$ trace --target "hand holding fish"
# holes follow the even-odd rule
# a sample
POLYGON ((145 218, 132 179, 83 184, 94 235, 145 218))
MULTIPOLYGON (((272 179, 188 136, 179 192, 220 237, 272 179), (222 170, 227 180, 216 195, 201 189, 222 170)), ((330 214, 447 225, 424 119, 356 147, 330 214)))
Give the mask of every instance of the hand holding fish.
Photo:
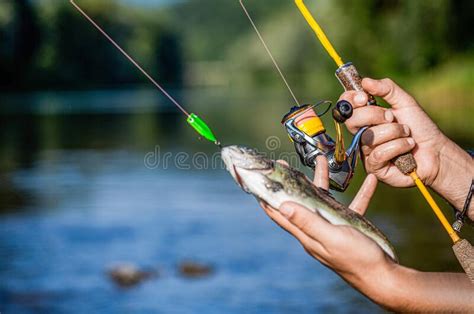
MULTIPOLYGON (((262 207, 270 218, 295 237, 309 254, 336 272, 345 280, 355 288, 378 304, 388 309, 396 311, 433 311, 468 312, 474 310, 474 304, 470 301, 474 292, 474 288, 463 274, 424 273, 401 266, 388 257, 378 245, 362 233, 349 226, 334 226, 323 218, 313 213, 303 206, 295 203, 285 203, 277 210, 265 203, 261 202, 262 207)), ((368 175, 358 193, 349 208, 362 215, 364 214, 376 189, 378 179, 373 175, 368 175)), ((328 171, 326 158, 318 157, 314 182, 318 187, 326 189, 328 185, 328 171)))
MULTIPOLYGON (((465 151, 443 134, 437 126, 424 111, 415 99, 390 79, 376 80, 365 78, 362 83, 365 90, 373 95, 382 97, 391 107, 391 109, 366 105, 368 96, 364 93, 352 91, 344 93, 341 98, 353 104, 354 110, 353 116, 345 123, 351 132, 355 132, 363 126, 371 126, 364 134, 361 139, 365 165, 367 172, 375 174, 378 179, 394 187, 406 187, 413 186, 413 179, 401 173, 391 161, 399 155, 412 151, 418 165, 417 172, 422 181, 444 197, 458 209, 462 208, 474 174, 474 161, 465 151)), ((474 202, 468 215, 474 220, 474 202)))
MULTIPOLYGON (((383 250, 365 235, 348 226, 334 226, 318 215, 314 214, 304 207, 295 203, 284 203, 277 211, 264 202, 260 202, 262 207, 270 218, 300 241, 304 248, 310 255, 335 271, 343 278, 369 297, 374 294, 369 291, 365 291, 365 287, 371 287, 364 282, 368 277, 377 278, 388 273, 388 270, 396 265, 393 261, 384 254, 383 250)), ((349 207, 360 214, 364 214, 376 189, 378 179, 373 175, 368 175, 359 192, 349 207)), ((318 156, 314 182, 316 186, 325 189, 329 187, 327 159, 322 156, 318 156)), ((382 300, 373 300, 377 302, 382 300)))

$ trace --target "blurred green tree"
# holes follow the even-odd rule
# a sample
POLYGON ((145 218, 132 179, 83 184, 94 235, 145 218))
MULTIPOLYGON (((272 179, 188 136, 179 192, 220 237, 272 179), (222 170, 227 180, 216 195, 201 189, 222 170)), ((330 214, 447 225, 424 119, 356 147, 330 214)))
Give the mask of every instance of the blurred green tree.
POLYGON ((474 1, 470 0, 457 0, 455 1, 450 1, 450 9, 448 13, 448 18, 449 42, 453 49, 460 50, 470 50, 474 49, 474 36, 471 25, 474 20, 474 1))
POLYGON ((177 89, 182 88, 184 81, 184 70, 183 55, 181 45, 181 39, 172 31, 167 30, 156 34, 155 45, 154 49, 157 69, 157 77, 159 77, 161 82, 166 86, 177 89))
POLYGON ((0 33, 2 40, 0 47, 0 84, 0 88, 5 89, 18 89, 24 87, 27 80, 37 53, 41 43, 41 38, 40 27, 35 10, 28 0, 6 0, 0 3, 0 10, 7 12, 4 18, 4 23, 0 24, 0 33))
MULTIPOLYGON (((182 86, 184 79, 184 58, 191 61, 223 61, 233 67, 232 78, 241 76, 250 85, 260 83, 270 86, 280 84, 266 55, 236 1, 192 0, 180 2, 169 7, 153 9, 127 5, 114 0, 82 0, 81 5, 119 42, 162 80, 172 86, 182 86)), ((457 55, 472 55, 474 43, 470 25, 474 17, 474 2, 470 0, 419 0, 322 0, 307 2, 311 9, 326 30, 344 59, 356 61, 362 72, 368 75, 392 76, 396 78, 411 77, 440 66, 457 55)), ((2 88, 96 88, 144 82, 124 59, 65 1, 41 0, 33 3, 28 0, 5 0, 0 2, 0 70, 3 75, 0 82, 2 88)), ((288 75, 304 89, 316 85, 326 93, 336 88, 337 84, 320 84, 334 66, 324 53, 291 1, 284 0, 262 1, 247 1, 248 7, 288 75)))
MULTIPOLYGON (((108 41, 66 2, 65 2, 58 7, 54 24, 56 35, 54 43, 55 61, 52 78, 63 87, 74 86, 93 87, 135 82, 136 78, 133 71, 121 71, 125 65, 124 59, 108 41)), ((117 18, 120 14, 118 5, 113 1, 107 0, 98 2, 89 1, 84 4, 89 14, 114 38, 125 46, 132 32, 131 26, 117 18)))

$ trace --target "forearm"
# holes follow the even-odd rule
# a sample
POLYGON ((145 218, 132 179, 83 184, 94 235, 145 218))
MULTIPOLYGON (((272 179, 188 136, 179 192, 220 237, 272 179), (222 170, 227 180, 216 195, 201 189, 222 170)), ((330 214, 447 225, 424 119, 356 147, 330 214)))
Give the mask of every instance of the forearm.
POLYGON ((394 280, 396 286, 390 302, 389 300, 388 307, 396 311, 433 312, 474 312, 474 285, 471 284, 467 276, 462 273, 429 273, 421 272, 400 266, 394 275, 398 277, 394 280))
MULTIPOLYGON (((440 152, 440 168, 437 176, 432 185, 432 188, 459 210, 461 210, 465 201, 472 181, 474 177, 474 162, 471 156, 465 151, 449 139, 440 152)), ((474 201, 467 212, 471 220, 474 220, 474 201)))
POLYGON ((373 278, 368 279, 373 283, 366 283, 356 284, 356 288, 380 305, 393 311, 400 312, 468 312, 470 313, 474 311, 474 285, 472 285, 466 275, 462 273, 427 273, 414 270, 398 265, 393 265, 385 273, 373 278))

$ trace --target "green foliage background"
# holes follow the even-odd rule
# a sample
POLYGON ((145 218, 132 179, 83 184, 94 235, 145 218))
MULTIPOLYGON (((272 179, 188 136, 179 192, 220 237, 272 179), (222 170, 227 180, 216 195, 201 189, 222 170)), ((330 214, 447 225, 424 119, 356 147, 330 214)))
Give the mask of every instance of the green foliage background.
MULTIPOLYGON (((471 125, 474 75, 474 43, 471 22, 474 18, 474 3, 469 0, 450 1, 446 0, 319 0, 306 1, 345 60, 355 62, 364 75, 393 78, 413 93, 444 128, 472 137, 471 125)), ((254 89, 273 91, 281 88, 281 83, 236 0, 198 0, 182 1, 166 6, 132 6, 112 0, 83 0, 78 2, 147 68, 164 83, 171 86, 223 85, 234 91, 254 89)), ((44 0, 33 2, 26 0, 9 0, 0 2, 0 51, 1 89, 19 91, 49 89, 67 89, 116 88, 144 82, 122 57, 72 8, 68 1, 44 0)), ((291 1, 285 0, 247 1, 248 7, 296 91, 308 101, 318 98, 334 98, 341 89, 333 78, 334 65, 319 45, 291 1)))

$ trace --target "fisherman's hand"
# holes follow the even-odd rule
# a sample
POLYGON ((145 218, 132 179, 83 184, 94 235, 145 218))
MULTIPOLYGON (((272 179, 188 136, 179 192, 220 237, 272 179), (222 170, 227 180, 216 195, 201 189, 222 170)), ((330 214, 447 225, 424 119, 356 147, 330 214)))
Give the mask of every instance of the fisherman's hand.
MULTIPOLYGON (((430 186, 459 209, 462 207, 474 173, 474 162, 470 156, 442 133, 436 125, 423 110, 413 97, 389 79, 377 80, 365 78, 362 83, 364 89, 375 96, 381 97, 390 105, 391 109, 373 106, 366 106, 368 96, 364 93, 352 91, 344 93, 340 98, 350 102, 354 108, 354 115, 345 123, 352 134, 364 126, 371 126, 363 135, 361 140, 365 166, 368 173, 374 173, 379 180, 395 187, 406 187, 413 186, 413 180, 399 171, 391 161, 397 156, 412 151, 418 165, 417 173, 424 183, 430 186)), ((474 218, 474 202, 469 213, 470 217, 474 218)))
MULTIPOLYGON (((285 203, 277 211, 266 204, 262 203, 265 212, 278 224, 300 241, 306 251, 312 256, 335 271, 348 282, 364 293, 374 298, 372 289, 378 289, 371 283, 376 277, 380 289, 384 284, 390 282, 383 280, 394 263, 380 248, 374 241, 352 227, 346 226, 334 226, 318 215, 311 212, 304 207, 295 203, 285 203)), ((363 215, 375 191, 378 179, 373 175, 368 175, 362 187, 349 208, 363 215)), ((315 185, 325 189, 329 187, 327 162, 326 158, 319 156, 315 176, 315 185)))
MULTIPOLYGON (((397 312, 458 312, 469 313, 474 310, 472 299, 474 288, 465 274, 441 273, 432 273, 422 272, 407 268, 393 262, 376 243, 360 232, 348 226, 334 226, 318 215, 311 212, 303 206, 293 203, 284 203, 278 211, 262 202, 265 212, 278 224, 299 240, 305 249, 310 255, 335 271, 352 286, 378 304, 390 310, 397 312)), ((360 190, 349 207, 363 216, 375 191, 377 183, 375 176, 369 174, 360 190)), ((326 190, 329 186, 329 175, 326 157, 318 156, 314 184, 326 190)))

